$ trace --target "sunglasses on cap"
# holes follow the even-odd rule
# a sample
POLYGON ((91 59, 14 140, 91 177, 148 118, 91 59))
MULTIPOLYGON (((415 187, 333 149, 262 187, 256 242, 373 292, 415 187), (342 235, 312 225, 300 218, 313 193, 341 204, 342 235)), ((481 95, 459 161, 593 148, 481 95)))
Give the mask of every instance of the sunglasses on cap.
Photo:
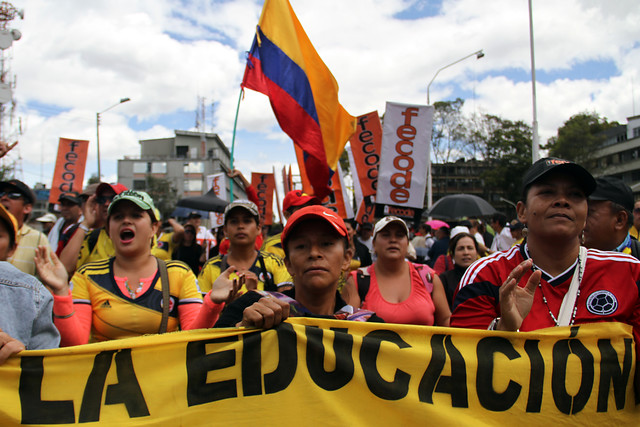
POLYGON ((107 202, 111 203, 115 197, 115 195, 112 195, 108 196, 101 196, 96 198, 96 202, 101 205, 107 203, 107 202))
POLYGON ((16 200, 17 200, 23 197, 22 193, 17 192, 13 192, 1 191, 0 194, 0 198, 5 196, 6 195, 9 199, 16 200))

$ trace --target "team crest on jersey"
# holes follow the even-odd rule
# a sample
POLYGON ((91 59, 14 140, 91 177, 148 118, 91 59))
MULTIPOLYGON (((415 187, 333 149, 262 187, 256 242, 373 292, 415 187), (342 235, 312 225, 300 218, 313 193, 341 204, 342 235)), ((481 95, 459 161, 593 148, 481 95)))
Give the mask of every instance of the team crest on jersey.
POLYGON ((618 306, 618 302, 614 294, 609 291, 605 290, 599 290, 589 295, 586 305, 589 312, 593 314, 603 316, 608 315, 613 313, 617 310, 618 306))
MULTIPOLYGON (((265 273, 261 272, 258 277, 259 281, 266 284, 267 280, 265 280, 264 274, 265 273)), ((269 279, 273 279, 273 275, 269 272, 267 272, 267 275, 269 279)))
MULTIPOLYGON (((170 296, 169 300, 170 302, 169 311, 171 312, 173 309, 175 304, 175 300, 173 296, 170 296)), ((160 307, 163 308, 163 302, 164 301, 160 300, 160 307)))

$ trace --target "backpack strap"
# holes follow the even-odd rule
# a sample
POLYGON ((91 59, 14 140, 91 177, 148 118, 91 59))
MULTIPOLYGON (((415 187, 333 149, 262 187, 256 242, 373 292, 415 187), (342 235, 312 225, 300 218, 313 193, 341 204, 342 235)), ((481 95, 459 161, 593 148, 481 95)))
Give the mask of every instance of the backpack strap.
POLYGON ((92 230, 89 234, 88 240, 88 244, 89 254, 91 254, 92 253, 99 239, 100 231, 101 233, 102 228, 92 230))
POLYGON ((359 297, 361 302, 361 307, 364 302, 369 289, 370 285, 371 278, 367 269, 369 267, 364 267, 358 269, 352 273, 354 280, 356 284, 359 297))
POLYGON ((158 334, 164 334, 167 330, 168 321, 170 308, 170 286, 168 277, 168 273, 166 264, 162 259, 156 258, 160 275, 161 284, 162 288, 162 317, 158 332, 158 334))
POLYGON ((425 287, 430 294, 433 292, 433 275, 435 271, 427 265, 411 263, 417 271, 420 276, 425 287))
POLYGON ((258 258, 258 259, 260 266, 264 279, 264 289, 268 291, 277 291, 277 288, 272 278, 269 274, 266 268, 266 266, 262 255, 259 251, 258 258))
POLYGON ((630 247, 632 256, 640 260, 640 241, 637 240, 632 238, 630 247))

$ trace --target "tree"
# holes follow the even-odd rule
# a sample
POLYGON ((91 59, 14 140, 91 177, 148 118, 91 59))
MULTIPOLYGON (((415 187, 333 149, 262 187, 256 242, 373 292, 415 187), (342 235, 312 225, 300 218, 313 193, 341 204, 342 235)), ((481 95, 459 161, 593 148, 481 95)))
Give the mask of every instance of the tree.
POLYGON ((90 185, 93 184, 97 184, 101 182, 99 176, 98 178, 97 174, 92 174, 90 178, 89 178, 87 182, 89 186, 90 185))
POLYGON ((619 125, 617 122, 608 122, 606 118, 601 118, 596 112, 583 112, 573 116, 568 120, 558 130, 557 136, 551 137, 543 148, 549 150, 549 155, 573 161, 588 166, 592 158, 593 154, 601 145, 605 138, 603 131, 619 125))
POLYGON ((436 163, 447 163, 465 155, 468 147, 464 143, 465 136, 464 119, 461 110, 464 104, 464 99, 458 98, 453 101, 448 101, 436 102, 434 105, 435 110, 434 115, 432 138, 432 151, 436 163))
POLYGON ((505 198, 515 201, 520 199, 522 177, 531 164, 532 128, 523 121, 510 121, 494 115, 483 114, 475 119, 473 128, 468 129, 468 140, 473 141, 477 148, 482 150, 484 159, 490 164, 482 176, 487 190, 504 194, 505 198))
POLYGON ((154 177, 150 175, 147 175, 146 180, 146 190, 153 200, 156 207, 160 212, 163 218, 168 217, 175 207, 177 203, 177 189, 172 184, 170 180, 154 177))

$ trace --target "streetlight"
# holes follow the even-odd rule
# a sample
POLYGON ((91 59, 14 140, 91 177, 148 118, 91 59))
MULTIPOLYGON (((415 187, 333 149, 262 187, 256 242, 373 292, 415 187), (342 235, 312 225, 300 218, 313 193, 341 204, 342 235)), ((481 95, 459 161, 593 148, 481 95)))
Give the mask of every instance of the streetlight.
POLYGON ((466 56, 437 70, 435 74, 429 83, 427 87, 427 104, 430 105, 430 86, 441 71, 467 59, 475 55, 477 59, 479 59, 485 56, 482 49, 466 56))
MULTIPOLYGON (((441 71, 452 66, 469 58, 475 55, 477 59, 479 59, 485 56, 482 49, 481 49, 466 56, 437 70, 435 74, 429 83, 427 87, 427 104, 430 105, 430 86, 441 71)), ((428 159, 427 190, 428 195, 427 204, 428 208, 431 208, 432 204, 432 177, 431 158, 428 159)))
POLYGON ((532 9, 532 1, 529 0, 528 4, 529 8, 530 43, 531 68, 532 78, 532 103, 533 111, 532 134, 532 163, 534 163, 540 158, 539 151, 539 142, 538 127, 537 112, 536 89, 535 59, 534 46, 533 20, 532 9))
POLYGON ((97 161, 98 179, 101 179, 101 172, 100 149, 99 129, 100 123, 100 115, 105 112, 123 103, 130 101, 130 98, 126 97, 128 98, 123 98, 117 103, 111 106, 100 112, 96 113, 96 120, 97 142, 97 161))

